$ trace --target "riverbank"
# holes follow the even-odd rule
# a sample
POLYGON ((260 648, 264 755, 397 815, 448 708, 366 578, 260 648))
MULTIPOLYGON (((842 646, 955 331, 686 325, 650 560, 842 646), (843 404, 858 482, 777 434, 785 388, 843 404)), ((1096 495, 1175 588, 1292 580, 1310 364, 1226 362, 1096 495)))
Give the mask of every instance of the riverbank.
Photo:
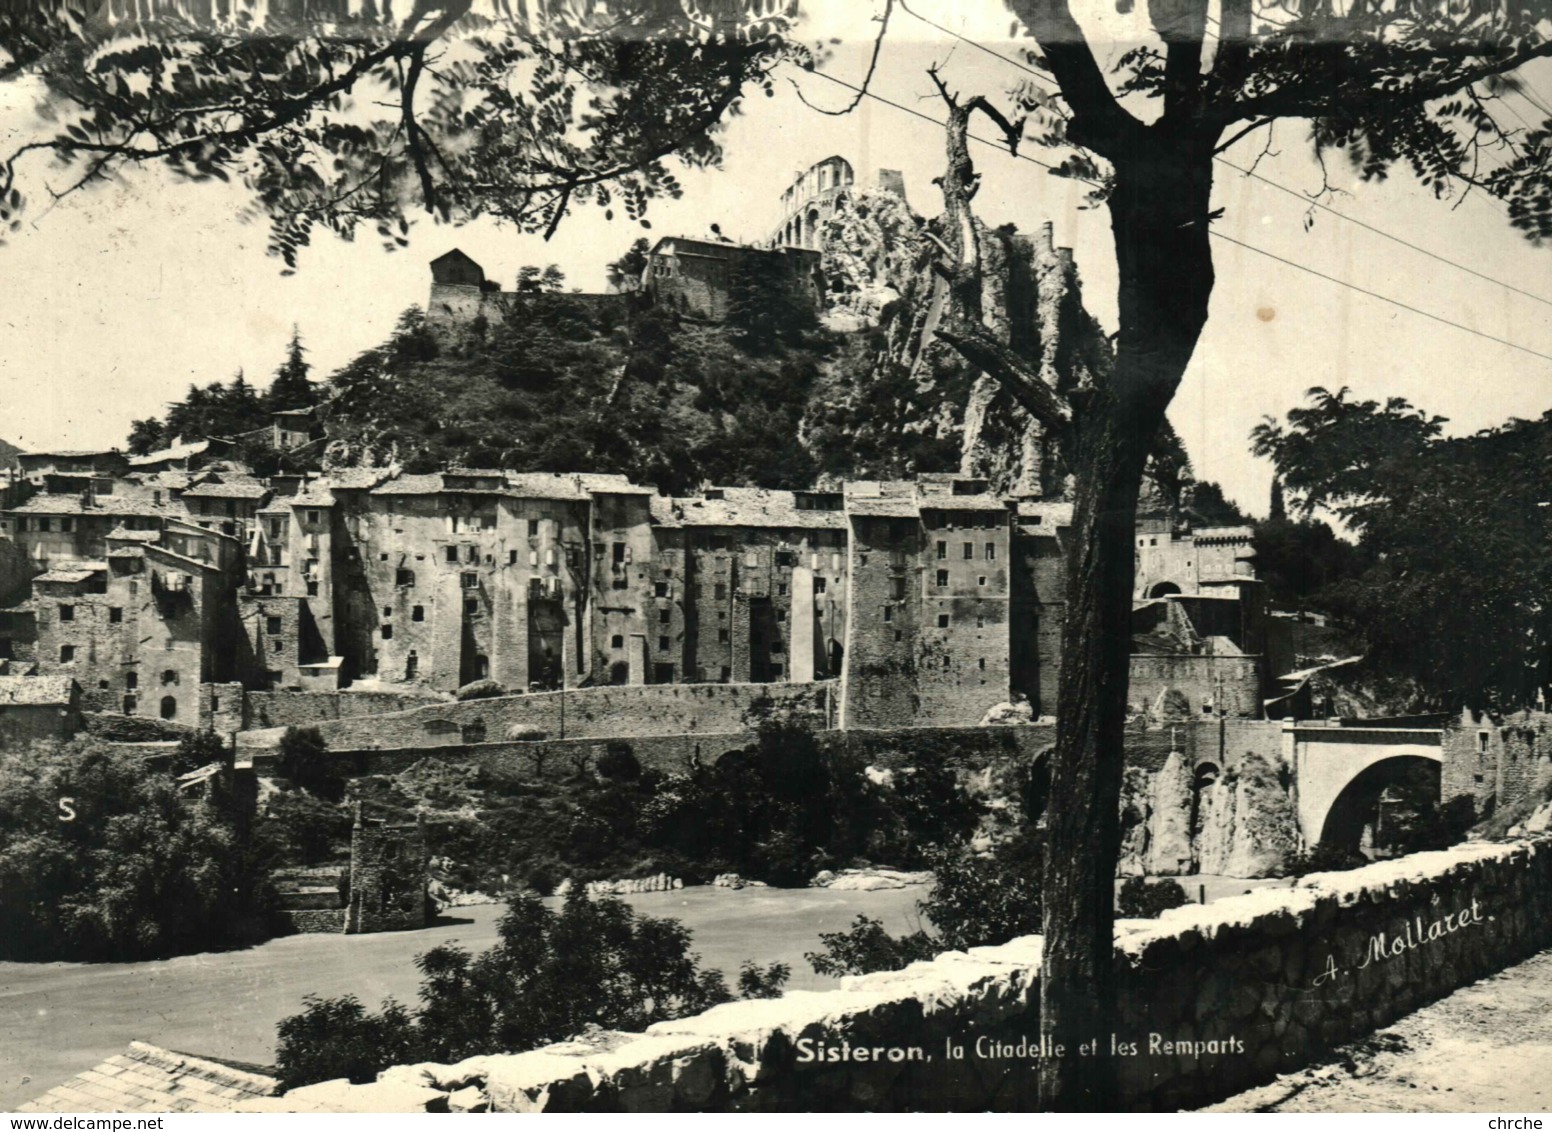
MULTIPOLYGON (((301 1009, 303 995, 354 995, 373 1010, 387 996, 408 1004, 416 1000, 419 981, 414 956, 440 944, 455 942, 476 953, 493 943, 504 904, 456 908, 425 930, 374 935, 301 935, 276 939, 242 951, 199 954, 143 963, 0 963, 0 1110, 9 1110, 140 1039, 167 1048, 265 1065, 272 1060, 276 1023, 301 1009)), ((818 989, 835 981, 814 974, 802 955, 819 947, 819 933, 845 930, 858 913, 881 919, 889 931, 903 934, 920 926, 915 907, 926 887, 863 892, 820 889, 730 889, 705 886, 622 897, 642 914, 680 919, 693 932, 693 946, 705 966, 720 969, 733 987, 742 961, 785 962, 792 968, 792 989, 818 989)))

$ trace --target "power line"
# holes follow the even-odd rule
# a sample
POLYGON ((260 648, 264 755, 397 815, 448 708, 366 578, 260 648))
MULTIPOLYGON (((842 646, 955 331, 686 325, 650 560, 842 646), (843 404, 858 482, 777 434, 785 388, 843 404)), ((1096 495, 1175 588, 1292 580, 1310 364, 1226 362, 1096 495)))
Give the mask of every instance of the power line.
MULTIPOLYGON (((946 123, 923 112, 893 101, 864 88, 838 78, 825 72, 815 70, 806 73, 820 77, 840 86, 939 127, 944 127, 946 123)), ((1008 154, 1008 145, 1004 142, 998 142, 972 134, 966 134, 970 139, 1008 154)), ((1057 171, 1059 167, 1021 153, 1012 153, 1018 159, 1027 161, 1052 171, 1057 171)), ((1097 182, 1087 181, 1097 186, 1097 182)))
POLYGON ((1210 230, 1209 235, 1291 267, 1448 326, 1551 362, 1552 355, 1488 333, 1403 302, 1255 246, 1216 230, 1210 230))
MULTIPOLYGON (((1420 316, 1548 361, 1552 361, 1552 354, 1547 354, 1446 318, 1276 254, 1213 229, 1209 229, 1209 235, 1340 286, 1344 287, 1420 316)), ((946 123, 929 115, 876 94, 871 91, 822 72, 810 72, 857 93, 942 128, 946 123)), ((1050 169, 1051 165, 1021 153, 1010 153, 1004 145, 969 134, 972 139, 992 147, 1007 155, 1050 169)))
MULTIPOLYGON (((1241 175, 1254 179, 1298 200, 1302 204, 1322 211, 1442 263, 1545 305, 1552 306, 1551 299, 1485 273, 1416 244, 1404 238, 1341 211, 1249 168, 1243 167, 1220 155, 1215 155, 1214 160, 1241 175)), ((903 10, 920 21, 991 56, 1017 68, 1060 91, 1054 80, 1022 62, 957 33, 917 13, 901 0, 897 0, 903 10)))

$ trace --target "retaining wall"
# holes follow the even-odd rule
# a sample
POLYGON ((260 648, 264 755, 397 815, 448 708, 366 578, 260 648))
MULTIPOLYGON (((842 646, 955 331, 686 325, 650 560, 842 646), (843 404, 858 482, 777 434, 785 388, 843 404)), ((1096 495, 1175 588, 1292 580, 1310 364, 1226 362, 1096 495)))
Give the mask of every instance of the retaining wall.
MULTIPOLYGON (((1115 969, 1123 1011, 1115 1034, 1094 1035, 1094 1050, 1061 1050, 1061 1056, 1107 1056, 1118 1060, 1120 1090, 1113 1107, 1153 1111, 1200 1106, 1256 1085, 1552 944, 1552 839, 1537 843, 1467 845, 1340 873, 1307 876, 1297 885, 1170 911, 1158 920, 1119 923, 1115 969)), ((610 1033, 518 1054, 475 1057, 454 1065, 426 1064, 389 1068, 370 1086, 328 1081, 258 1105, 292 1111, 488 1110, 492 1111, 1025 1110, 1037 1107, 1038 1010, 1041 939, 1033 936, 915 964, 903 971, 848 978, 838 990, 789 993, 780 999, 732 1003, 637 1034, 610 1033)))
MULTIPOLYGON (((766 707, 804 717, 821 728, 827 723, 831 683, 804 684, 728 684, 612 686, 423 705, 407 710, 314 722, 332 750, 352 750, 449 746, 467 743, 504 741, 514 727, 568 739, 714 734, 747 730, 766 707)), ((260 749, 278 743, 278 731, 240 733, 237 739, 239 748, 260 749)))

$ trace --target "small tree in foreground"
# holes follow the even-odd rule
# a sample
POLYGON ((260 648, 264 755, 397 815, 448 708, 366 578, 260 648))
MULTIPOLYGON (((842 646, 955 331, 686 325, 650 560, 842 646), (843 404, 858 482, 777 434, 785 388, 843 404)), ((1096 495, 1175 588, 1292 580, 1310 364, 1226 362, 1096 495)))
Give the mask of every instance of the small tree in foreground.
MULTIPOLYGON (((478 957, 452 945, 440 946, 416 957, 423 978, 419 1005, 411 1011, 389 1000, 377 1014, 366 1013, 355 998, 305 1000, 305 1010, 280 1022, 276 1059, 285 1088, 341 1077, 365 1083, 389 1066, 419 1060, 456 1061, 476 1054, 523 1051, 576 1036, 592 1027, 636 1031, 656 1022, 697 1013, 732 998, 720 972, 703 970, 690 947, 690 932, 678 921, 638 915, 622 901, 611 898, 591 899, 576 885, 557 912, 530 893, 515 898, 499 923, 497 943, 478 957)), ((739 983, 746 997, 776 997, 790 972, 783 963, 761 969, 747 962, 739 983)))

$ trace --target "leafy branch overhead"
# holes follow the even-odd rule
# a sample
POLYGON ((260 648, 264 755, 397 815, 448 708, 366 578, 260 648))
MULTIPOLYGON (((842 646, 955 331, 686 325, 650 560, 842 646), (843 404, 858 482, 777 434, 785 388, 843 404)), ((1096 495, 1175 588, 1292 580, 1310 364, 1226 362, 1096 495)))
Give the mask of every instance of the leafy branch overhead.
MULTIPOLYGON (((1138 38, 1158 40, 1127 50, 1106 74, 1066 0, 1004 0, 1039 46, 1026 54, 1030 77, 1013 91, 1035 143, 1072 150, 1053 173, 1089 182, 1100 200, 1112 189, 1114 164, 1160 145, 1201 145, 1216 153, 1284 118, 1307 120, 1317 152, 1343 152, 1363 179, 1381 179, 1399 163, 1441 197, 1459 186, 1479 188, 1507 202, 1511 224, 1536 241, 1552 236, 1552 122, 1520 68, 1552 54, 1552 6, 1543 0, 1512 6, 1467 3, 1444 6, 1425 0, 1337 3, 1303 0, 1147 0, 1138 38), (1158 103, 1156 115, 1138 115, 1139 98, 1158 103)), ((1120 14, 1131 14, 1132 0, 1118 0, 1120 14)))
POLYGON ((681 193, 666 158, 700 167, 720 160, 716 131, 751 85, 771 91, 771 69, 798 50, 785 44, 791 5, 763 0, 714 7, 636 0, 545 6, 543 16, 484 15, 472 0, 418 0, 402 22, 369 6, 358 16, 308 15, 250 0, 236 0, 228 17, 200 17, 184 0, 156 0, 123 17, 57 0, 0 11, 0 81, 30 75, 44 90, 38 135, 0 156, 0 226, 16 227, 23 203, 23 172, 57 199, 137 164, 160 164, 187 181, 240 181, 249 191, 248 217, 270 222, 270 249, 291 267, 319 225, 346 238, 369 224, 389 248, 403 246, 416 211, 447 221, 491 215, 547 237, 574 205, 589 202, 644 226, 650 200, 681 193), (53 161, 51 171, 26 167, 33 158, 53 161))

